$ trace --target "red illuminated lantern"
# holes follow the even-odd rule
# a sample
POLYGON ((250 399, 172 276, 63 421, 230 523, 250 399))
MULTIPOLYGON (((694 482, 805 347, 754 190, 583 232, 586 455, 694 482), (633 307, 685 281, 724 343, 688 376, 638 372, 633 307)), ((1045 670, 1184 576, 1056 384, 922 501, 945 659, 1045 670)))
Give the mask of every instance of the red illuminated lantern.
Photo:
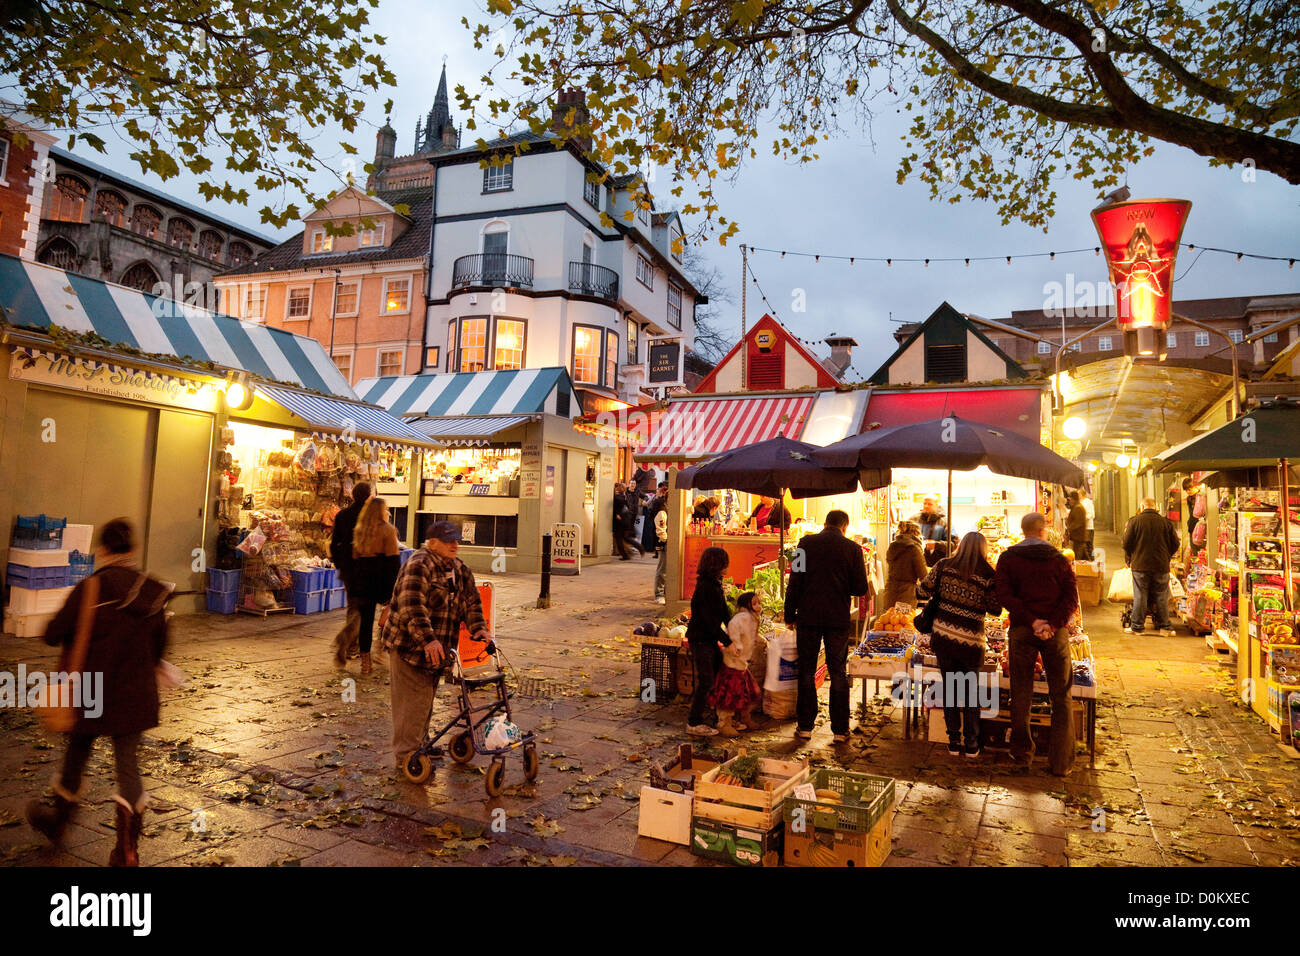
POLYGON ((1120 329, 1126 331, 1146 328, 1167 329, 1171 318, 1174 266, 1182 232, 1192 205, 1190 201, 1173 199, 1146 199, 1119 202, 1098 208, 1092 214, 1109 268, 1110 280, 1116 290, 1117 322, 1120 329))

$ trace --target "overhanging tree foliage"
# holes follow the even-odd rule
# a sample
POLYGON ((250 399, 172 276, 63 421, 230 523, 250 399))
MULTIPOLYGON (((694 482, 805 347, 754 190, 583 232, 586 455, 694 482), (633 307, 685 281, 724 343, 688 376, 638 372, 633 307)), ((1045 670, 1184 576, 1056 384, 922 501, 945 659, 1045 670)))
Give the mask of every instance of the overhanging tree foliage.
POLYGON ((915 176, 951 202, 966 196, 995 202, 1003 218, 1045 228, 1055 208, 1054 183, 1069 175, 1103 191, 1121 181, 1125 169, 1159 141, 1185 147, 1216 163, 1239 163, 1300 184, 1300 149, 1293 137, 1300 112, 1300 4, 1282 0, 677 0, 488 0, 491 23, 471 25, 480 46, 496 42, 514 67, 510 78, 537 92, 532 99, 460 94, 462 107, 483 109, 489 121, 503 127, 518 117, 544 127, 544 100, 556 90, 575 85, 587 89, 590 123, 574 115, 573 136, 593 135, 596 155, 619 172, 658 165, 672 170, 677 197, 689 181, 700 197, 681 211, 700 214, 723 241, 738 227, 718 212, 712 184, 761 149, 760 122, 774 123, 773 154, 800 162, 815 161, 819 144, 884 109, 904 109, 911 117, 897 179, 915 176))
MULTIPOLYGON (((5 0, 0 12, 0 102, 6 99, 52 129, 69 130, 68 147, 81 143, 103 152, 105 128, 116 128, 137 146, 131 156, 142 169, 168 179, 184 168, 199 177, 198 189, 206 199, 247 205, 251 193, 230 180, 251 176, 257 190, 281 195, 260 210, 262 220, 278 227, 301 218, 301 210, 284 196, 301 192, 313 205, 322 200, 308 188, 308 177, 331 164, 322 156, 318 140, 334 125, 354 133, 368 93, 396 83, 377 50, 386 38, 365 32, 377 0, 5 0)), ((357 169, 355 146, 340 142, 343 159, 334 170, 345 182, 357 169)))

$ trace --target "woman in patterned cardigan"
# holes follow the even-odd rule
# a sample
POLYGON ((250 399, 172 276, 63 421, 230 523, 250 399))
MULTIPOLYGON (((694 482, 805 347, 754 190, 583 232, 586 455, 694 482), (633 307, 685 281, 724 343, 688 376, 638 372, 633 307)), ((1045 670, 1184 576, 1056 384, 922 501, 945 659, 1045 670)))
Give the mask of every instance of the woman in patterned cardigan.
POLYGON ((986 644, 984 620, 986 614, 999 614, 1002 609, 995 588, 995 572, 987 557, 987 541, 981 533, 971 532, 963 537, 955 554, 936 563, 919 589, 938 603, 932 628, 931 645, 944 681, 944 715, 949 738, 948 752, 954 756, 964 752, 970 758, 978 757, 981 749, 979 717, 980 710, 976 689, 977 674, 984 659, 986 644))

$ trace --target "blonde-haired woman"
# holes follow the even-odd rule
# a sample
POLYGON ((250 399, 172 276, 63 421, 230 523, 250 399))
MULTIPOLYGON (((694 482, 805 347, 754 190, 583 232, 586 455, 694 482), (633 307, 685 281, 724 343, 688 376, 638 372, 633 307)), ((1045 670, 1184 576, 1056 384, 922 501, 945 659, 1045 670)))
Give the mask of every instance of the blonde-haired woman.
POLYGON ((400 564, 400 545, 396 527, 390 522, 388 506, 383 498, 375 497, 366 502, 357 521, 353 537, 353 590, 349 590, 349 600, 357 602, 360 619, 359 645, 362 675, 368 675, 373 671, 371 648, 376 608, 389 603, 400 564))

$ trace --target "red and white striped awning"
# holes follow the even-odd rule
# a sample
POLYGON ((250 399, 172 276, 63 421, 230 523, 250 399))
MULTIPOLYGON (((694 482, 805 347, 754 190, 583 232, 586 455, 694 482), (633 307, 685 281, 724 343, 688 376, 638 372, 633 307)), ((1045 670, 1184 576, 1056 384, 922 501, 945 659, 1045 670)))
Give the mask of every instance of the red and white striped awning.
POLYGON ((779 396, 693 399, 672 402, 659 418, 646 445, 634 455, 635 460, 661 468, 678 467, 740 447, 781 435, 796 440, 802 435, 818 393, 779 396))

